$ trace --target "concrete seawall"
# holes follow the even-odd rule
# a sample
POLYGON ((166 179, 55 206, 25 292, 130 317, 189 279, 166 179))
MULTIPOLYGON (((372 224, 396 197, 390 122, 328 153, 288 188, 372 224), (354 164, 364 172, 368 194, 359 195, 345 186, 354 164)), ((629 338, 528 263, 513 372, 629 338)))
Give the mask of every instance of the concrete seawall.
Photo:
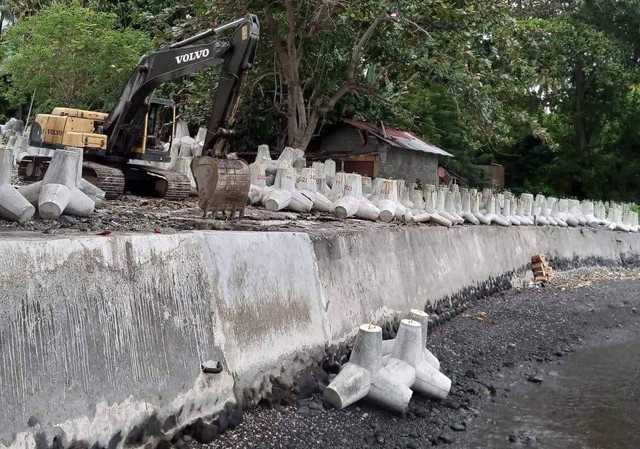
POLYGON ((211 417, 232 407, 238 401, 251 401, 269 389, 269 376, 287 377, 323 353, 324 345, 344 340, 359 324, 427 305, 507 273, 525 269, 532 254, 541 252, 553 259, 586 261, 592 259, 617 262, 640 255, 640 236, 603 231, 549 228, 502 228, 481 226, 455 228, 413 227, 340 234, 197 232, 172 235, 124 235, 105 237, 45 238, 0 238, 0 445, 19 448, 51 443, 56 435, 65 443, 78 441, 116 447, 136 428, 154 419, 167 435, 201 417, 211 417), (216 360, 224 365, 222 374, 202 374, 200 363, 216 360))

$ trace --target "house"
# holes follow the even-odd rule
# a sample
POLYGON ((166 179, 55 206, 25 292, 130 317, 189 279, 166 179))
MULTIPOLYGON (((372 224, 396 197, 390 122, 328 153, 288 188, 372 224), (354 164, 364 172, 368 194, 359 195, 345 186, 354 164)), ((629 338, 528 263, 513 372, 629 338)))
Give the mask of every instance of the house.
POLYGON ((484 173, 488 181, 486 187, 494 189, 504 189, 505 185, 505 168, 500 164, 496 162, 492 162, 488 165, 484 165, 478 166, 484 173))
POLYGON ((418 180, 423 184, 439 184, 439 157, 453 157, 453 155, 417 137, 412 133, 387 127, 382 124, 380 126, 357 120, 344 119, 335 129, 323 136, 316 148, 307 153, 307 159, 312 160, 334 159, 338 169, 350 173, 357 173, 364 176, 397 179, 405 179, 408 183, 418 180))

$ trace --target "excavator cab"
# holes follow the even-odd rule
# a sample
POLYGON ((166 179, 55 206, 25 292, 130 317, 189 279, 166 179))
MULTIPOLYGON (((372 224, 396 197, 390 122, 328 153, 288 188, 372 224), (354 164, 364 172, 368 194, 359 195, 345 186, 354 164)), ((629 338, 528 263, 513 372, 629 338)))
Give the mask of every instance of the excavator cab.
POLYGON ((170 100, 152 97, 149 101, 148 108, 145 108, 144 117, 139 118, 140 123, 131 154, 131 159, 136 159, 163 162, 170 162, 171 157, 170 150, 175 132, 176 114, 176 107, 174 102, 170 100))

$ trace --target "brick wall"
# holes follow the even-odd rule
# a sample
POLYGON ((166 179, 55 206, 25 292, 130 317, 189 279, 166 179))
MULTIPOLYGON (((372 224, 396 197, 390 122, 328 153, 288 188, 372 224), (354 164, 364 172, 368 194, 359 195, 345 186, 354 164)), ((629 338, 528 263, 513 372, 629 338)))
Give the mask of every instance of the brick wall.
POLYGON ((392 147, 380 155, 379 177, 398 179, 405 179, 408 183, 412 183, 419 179, 423 185, 430 184, 438 185, 438 179, 437 171, 438 167, 438 156, 418 151, 407 150, 395 147, 392 147))

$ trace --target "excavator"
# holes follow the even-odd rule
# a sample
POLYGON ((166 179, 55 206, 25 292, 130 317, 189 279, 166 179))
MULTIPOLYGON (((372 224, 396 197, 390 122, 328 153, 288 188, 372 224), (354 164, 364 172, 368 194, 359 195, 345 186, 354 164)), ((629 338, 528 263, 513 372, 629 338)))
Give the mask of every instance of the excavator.
MULTIPOLYGON (((153 194, 167 199, 178 200, 186 198, 191 188, 189 178, 182 174, 156 168, 139 161, 169 162, 171 158, 170 150, 176 127, 176 108, 173 101, 155 98, 153 92, 164 83, 221 64, 222 70, 203 145, 202 155, 193 158, 191 167, 197 186, 200 206, 206 211, 243 210, 249 188, 250 178, 247 163, 239 159, 226 158, 226 145, 234 132, 233 127, 235 114, 248 73, 253 64, 260 31, 259 21, 255 15, 249 14, 242 18, 220 26, 208 29, 184 40, 162 47, 157 51, 142 57, 130 76, 115 106, 107 113, 57 107, 49 114, 37 114, 29 135, 29 146, 42 148, 46 151, 70 146, 82 148, 84 156, 83 177, 105 191, 107 198, 117 198, 127 189, 134 193, 153 194), (212 36, 217 38, 209 42, 198 43, 212 36), (228 31, 230 36, 222 37, 228 31)), ((50 160, 49 156, 27 156, 20 162, 19 174, 22 179, 36 181, 43 177, 50 160)))

